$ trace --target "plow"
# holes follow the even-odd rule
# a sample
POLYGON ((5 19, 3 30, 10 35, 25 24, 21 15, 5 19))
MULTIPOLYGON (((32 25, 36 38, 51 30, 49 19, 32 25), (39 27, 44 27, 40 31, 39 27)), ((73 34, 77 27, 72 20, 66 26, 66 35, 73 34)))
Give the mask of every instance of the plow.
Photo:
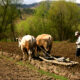
POLYGON ((70 58, 67 58, 67 59, 63 57, 57 58, 53 57, 55 58, 49 58, 51 57, 47 58, 39 56, 39 58, 46 62, 52 63, 55 64, 67 66, 71 66, 79 64, 78 62, 74 61, 70 61, 70 60, 68 61, 66 60, 70 58))
POLYGON ((54 64, 62 65, 67 66, 71 66, 79 64, 79 62, 73 61, 72 62, 69 58, 61 57, 57 57, 51 56, 48 52, 47 54, 46 50, 42 49, 44 48, 39 47, 42 51, 45 56, 46 54, 46 57, 39 56, 40 59, 46 62, 54 64))

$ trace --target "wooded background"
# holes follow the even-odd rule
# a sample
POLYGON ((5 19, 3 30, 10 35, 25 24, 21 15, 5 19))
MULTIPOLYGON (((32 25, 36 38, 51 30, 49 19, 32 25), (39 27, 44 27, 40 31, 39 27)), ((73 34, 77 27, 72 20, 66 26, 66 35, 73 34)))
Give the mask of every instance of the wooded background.
POLYGON ((61 41, 65 40, 74 41, 75 37, 74 34, 76 30, 80 30, 80 5, 79 7, 76 3, 72 2, 66 2, 65 0, 63 1, 49 1, 49 0, 42 2, 39 3, 36 7, 32 8, 23 8, 19 7, 22 5, 23 0, 0 0, 0 41, 16 41, 16 37, 25 36, 23 35, 30 34, 36 37, 37 35, 45 33, 50 34, 53 36, 54 40, 61 41))

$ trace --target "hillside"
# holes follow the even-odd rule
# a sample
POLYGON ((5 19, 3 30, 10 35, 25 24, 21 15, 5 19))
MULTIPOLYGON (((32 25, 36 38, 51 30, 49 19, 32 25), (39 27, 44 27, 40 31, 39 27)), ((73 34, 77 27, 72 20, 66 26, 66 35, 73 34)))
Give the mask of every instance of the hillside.
POLYGON ((34 3, 32 4, 23 4, 19 6, 22 8, 32 8, 36 7, 41 3, 34 3))
MULTIPOLYGON (((43 3, 41 2, 39 3, 35 3, 31 4, 23 4, 19 7, 24 8, 35 8, 40 5, 40 3, 43 3)), ((80 5, 79 3, 78 3, 77 4, 79 7, 80 5)), ((51 3, 51 2, 50 1, 50 3, 51 3)))

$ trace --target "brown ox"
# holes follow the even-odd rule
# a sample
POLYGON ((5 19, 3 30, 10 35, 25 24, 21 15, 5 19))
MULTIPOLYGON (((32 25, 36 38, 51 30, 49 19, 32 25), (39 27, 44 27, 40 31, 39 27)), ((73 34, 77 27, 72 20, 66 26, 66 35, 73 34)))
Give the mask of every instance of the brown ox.
POLYGON ((29 35, 25 35, 25 36, 21 38, 23 39, 18 38, 19 46, 19 48, 20 46, 23 54, 23 59, 26 59, 24 58, 25 56, 25 50, 29 56, 29 60, 31 60, 31 57, 35 49, 36 45, 36 40, 33 36, 29 35))
POLYGON ((53 39, 51 35, 47 34, 40 34, 42 35, 38 35, 36 39, 36 43, 38 48, 36 49, 39 51, 41 51, 43 49, 45 51, 47 52, 45 53, 50 53, 52 47, 52 43, 53 39))

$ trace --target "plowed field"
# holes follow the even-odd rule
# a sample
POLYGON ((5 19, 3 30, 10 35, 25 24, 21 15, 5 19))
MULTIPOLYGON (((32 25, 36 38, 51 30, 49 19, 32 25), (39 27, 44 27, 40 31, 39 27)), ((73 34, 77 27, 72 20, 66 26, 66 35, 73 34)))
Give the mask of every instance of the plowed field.
MULTIPOLYGON (((75 52, 76 52, 76 46, 75 43, 66 42, 65 40, 64 42, 55 42, 53 43, 52 50, 51 50, 51 54, 55 56, 62 56, 66 58, 70 58, 70 60, 76 61, 79 62, 79 64, 71 67, 65 67, 65 66, 61 66, 61 65, 55 65, 56 67, 60 67, 60 69, 67 71, 66 76, 68 76, 68 72, 71 72, 71 77, 72 75, 78 75, 78 78, 75 78, 76 76, 72 80, 79 80, 80 79, 80 58, 78 58, 75 56, 75 52)), ((8 52, 8 53, 11 53, 9 54, 10 56, 15 56, 17 54, 18 55, 19 54, 19 55, 22 55, 22 52, 21 51, 20 48, 18 48, 18 43, 15 42, 11 42, 11 43, 10 42, 9 43, 8 42, 6 43, 6 42, 0 42, 0 51, 3 51, 3 52, 8 52)), ((13 63, 11 63, 11 65, 8 65, 10 69, 11 70, 12 69, 12 73, 14 73, 15 72, 14 77, 15 77, 15 75, 17 75, 18 72, 16 72, 17 69, 19 69, 19 70, 21 69, 21 70, 23 70, 21 71, 22 73, 19 74, 22 74, 22 76, 24 76, 23 74, 24 74, 24 72, 22 72, 22 71, 24 71, 24 68, 20 68, 20 69, 16 67, 16 70, 13 71, 14 68, 15 66, 15 65, 12 65, 13 63)), ((36 73, 33 71, 33 73, 35 73, 34 75, 31 76, 34 76, 35 75, 35 78, 32 79, 32 78, 31 79, 29 78, 29 80, 39 80, 40 79, 40 80, 48 80, 48 78, 46 78, 43 76, 44 79, 41 78, 39 74, 38 75, 36 75, 36 73), (36 76, 38 76, 39 79, 36 79, 36 76)), ((0 64, 4 65, 2 67, 3 69, 0 69, 0 72, 2 70, 2 72, 5 70, 6 71, 6 69, 4 69, 4 66, 6 66, 7 62, 5 60, 0 59, 0 64), (6 64, 3 63, 2 62, 6 62, 6 64)), ((27 74, 27 69, 26 69, 26 74, 27 74)), ((6 72, 3 77, 6 75, 6 72)), ((9 73, 11 76, 12 74, 10 74, 10 72, 9 73)), ((30 72, 29 70, 28 72, 30 72)), ((0 73, 0 75, 2 74, 0 73)), ((2 77, 0 77, 2 79, 2 77)), ((5 78, 3 78, 5 80, 5 78)), ((15 78, 12 78, 15 79, 15 78)), ((7 75, 9 75, 7 74, 7 75)), ((0 67, 1 67, 1 66, 0 67)), ((19 75, 18 75, 19 76, 19 75)), ((9 77, 9 76, 8 77, 9 77)), ((27 76, 26 76, 27 77, 27 76)), ((22 80, 22 79, 21 79, 22 80)), ((53 80, 54 80, 54 79, 53 80)))

